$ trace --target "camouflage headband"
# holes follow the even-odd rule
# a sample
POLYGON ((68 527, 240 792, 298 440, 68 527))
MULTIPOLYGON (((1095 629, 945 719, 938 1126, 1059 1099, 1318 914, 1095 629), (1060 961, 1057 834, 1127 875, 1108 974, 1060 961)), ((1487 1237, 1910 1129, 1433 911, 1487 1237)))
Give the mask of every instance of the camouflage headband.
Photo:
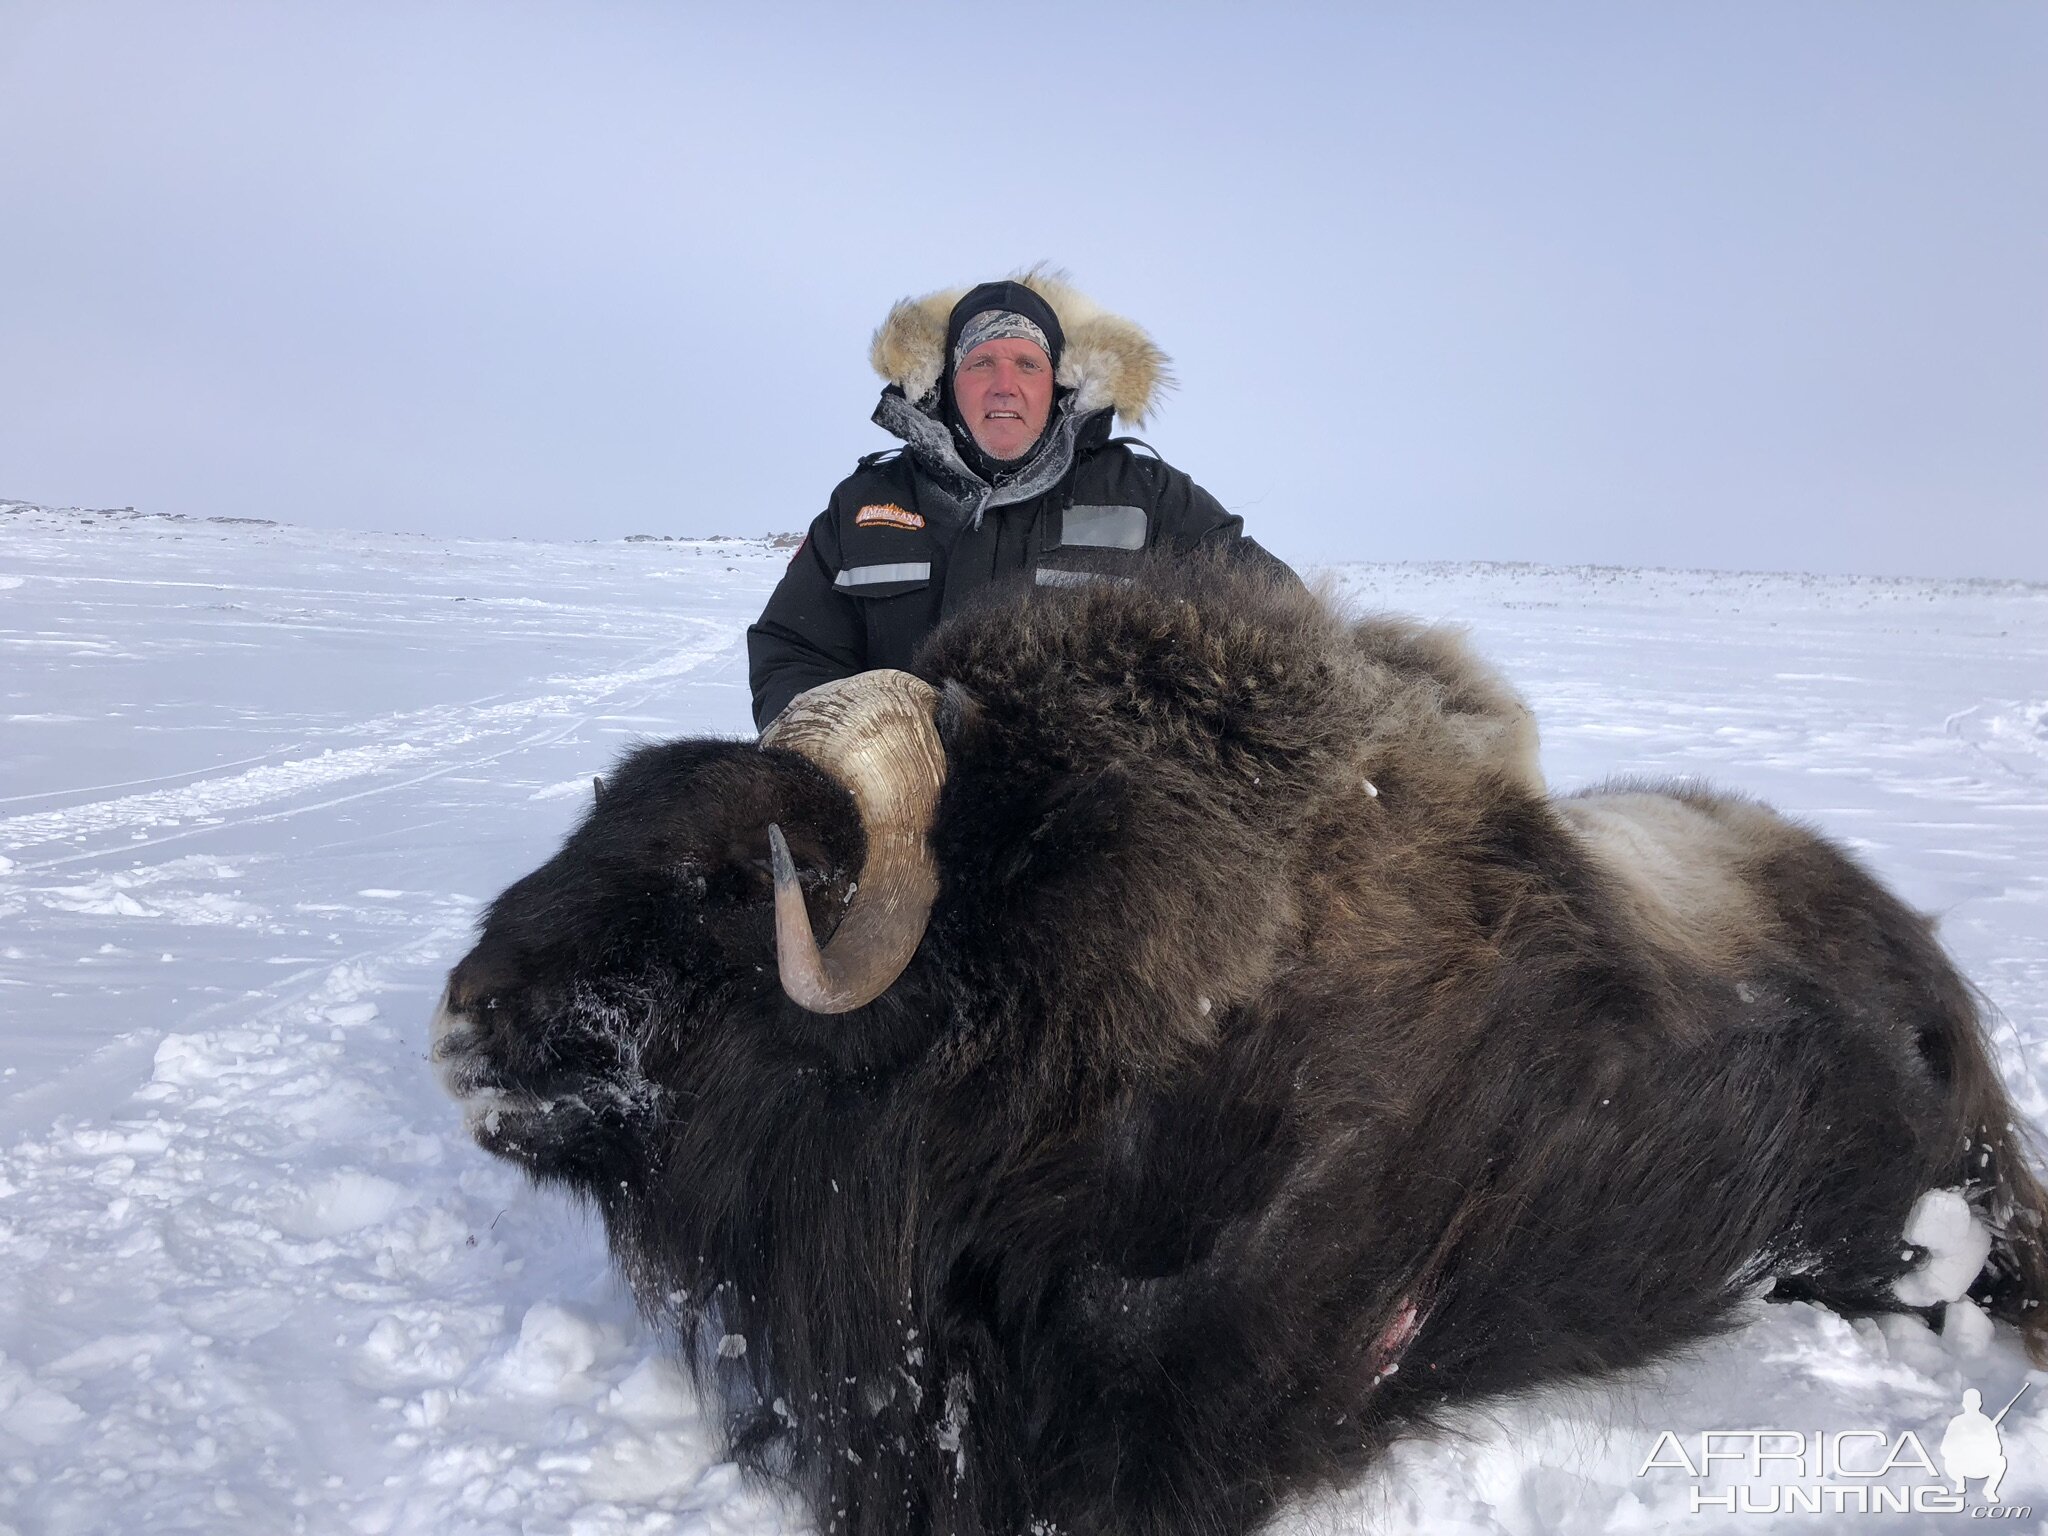
POLYGON ((1043 329, 1032 320, 1013 311, 992 309, 976 314, 963 326, 954 350, 952 365, 955 372, 970 352, 982 344, 996 339, 1017 338, 1031 341, 1051 359, 1052 348, 1043 329))

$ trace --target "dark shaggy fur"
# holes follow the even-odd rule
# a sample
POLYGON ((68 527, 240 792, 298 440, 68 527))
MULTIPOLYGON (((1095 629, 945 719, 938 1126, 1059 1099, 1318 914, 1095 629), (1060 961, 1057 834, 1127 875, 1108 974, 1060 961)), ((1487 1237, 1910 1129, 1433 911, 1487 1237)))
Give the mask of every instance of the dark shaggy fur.
POLYGON ((1848 1309, 1881 1309, 1908 1262, 1899 1233, 1922 1191, 1961 1185, 2001 1234, 1977 1293, 2041 1344, 2042 1202, 1963 984, 1919 919, 1834 846, 1747 803, 1684 788, 1548 801, 1531 774, 1514 697, 1444 635, 1386 621, 1348 627, 1316 600, 1226 572, 1187 568, 1127 586, 1044 592, 957 619, 927 647, 950 768, 932 835, 942 893, 910 970, 873 1006, 836 1019, 799 1011, 778 989, 765 858, 770 820, 789 834, 822 936, 858 870, 863 844, 847 796, 801 759, 739 742, 682 741, 633 753, 559 855, 493 904, 479 944, 454 972, 437 1055, 485 1147, 590 1197, 647 1312, 676 1328, 699 1375, 725 1402, 736 1455, 805 1492, 823 1529, 864 1533, 1229 1533, 1254 1527, 1291 1493, 1357 1476, 1374 1450, 1445 1403, 1633 1366, 1727 1325, 1760 1285, 1848 1309), (1632 828, 1676 826, 1678 858, 1629 855, 1632 828))

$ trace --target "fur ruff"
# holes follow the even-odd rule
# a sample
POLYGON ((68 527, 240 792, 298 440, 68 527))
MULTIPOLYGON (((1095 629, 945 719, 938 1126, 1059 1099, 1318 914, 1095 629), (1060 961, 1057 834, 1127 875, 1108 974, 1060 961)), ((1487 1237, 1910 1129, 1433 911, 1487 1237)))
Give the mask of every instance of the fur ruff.
MULTIPOLYGON (((1059 319, 1066 340, 1056 382, 1075 392, 1075 411, 1082 414, 1108 405, 1129 424, 1142 426, 1174 382, 1167 356, 1140 326, 1099 306, 1071 285, 1064 273, 1039 263, 1015 278, 1047 301, 1059 319)), ((935 399, 944 363, 944 344, 949 314, 970 287, 960 286, 897 302, 873 336, 869 358, 877 374, 915 403, 935 399)))

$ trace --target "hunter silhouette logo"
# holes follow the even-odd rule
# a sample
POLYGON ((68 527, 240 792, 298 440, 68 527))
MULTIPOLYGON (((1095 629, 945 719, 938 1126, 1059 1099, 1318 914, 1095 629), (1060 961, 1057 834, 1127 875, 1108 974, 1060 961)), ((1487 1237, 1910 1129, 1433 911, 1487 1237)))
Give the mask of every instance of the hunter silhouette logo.
POLYGON ((1950 1418, 1938 1444, 1939 1468, 1920 1435, 1910 1428, 1895 1434, 1874 1429, 1821 1432, 1762 1429, 1703 1430, 1690 1437, 1663 1431, 1637 1473, 1640 1478, 1663 1468, 1679 1471, 1696 1480, 1689 1490, 1689 1512, 1716 1510, 1731 1514, 1969 1513, 1972 1518, 2030 1518, 2030 1507, 2002 1505, 1998 1499, 2008 1466, 1999 1425, 2032 1384, 2027 1382, 1994 1417, 1982 1412, 1982 1394, 1974 1387, 1963 1392, 1961 1412, 1950 1418), (1966 1482, 1983 1479, 1980 1504, 1966 1498, 1966 1482))
POLYGON ((1951 1419, 1939 1443, 1939 1457, 1956 1493, 1964 1493, 1966 1479, 1986 1478, 1982 1494, 1986 1504, 1998 1504, 1998 1489, 2007 1467, 1998 1425, 2032 1383, 2026 1383, 1994 1418, 1985 1416, 1981 1410, 1981 1393, 1973 1387, 1963 1393, 1963 1411, 1951 1419))

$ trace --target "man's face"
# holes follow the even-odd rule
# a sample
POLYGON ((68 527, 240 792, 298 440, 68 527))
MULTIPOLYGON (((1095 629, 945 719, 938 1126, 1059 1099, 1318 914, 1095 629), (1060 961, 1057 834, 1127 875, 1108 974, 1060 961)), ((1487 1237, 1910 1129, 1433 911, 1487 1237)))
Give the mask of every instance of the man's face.
POLYGON ((1053 372, 1045 352, 1033 342, 1020 337, 992 339, 976 347, 964 357, 954 377, 953 390, 957 410, 983 452, 997 460, 1013 460, 1027 451, 1038 439, 1048 420, 1054 393, 1053 372))

